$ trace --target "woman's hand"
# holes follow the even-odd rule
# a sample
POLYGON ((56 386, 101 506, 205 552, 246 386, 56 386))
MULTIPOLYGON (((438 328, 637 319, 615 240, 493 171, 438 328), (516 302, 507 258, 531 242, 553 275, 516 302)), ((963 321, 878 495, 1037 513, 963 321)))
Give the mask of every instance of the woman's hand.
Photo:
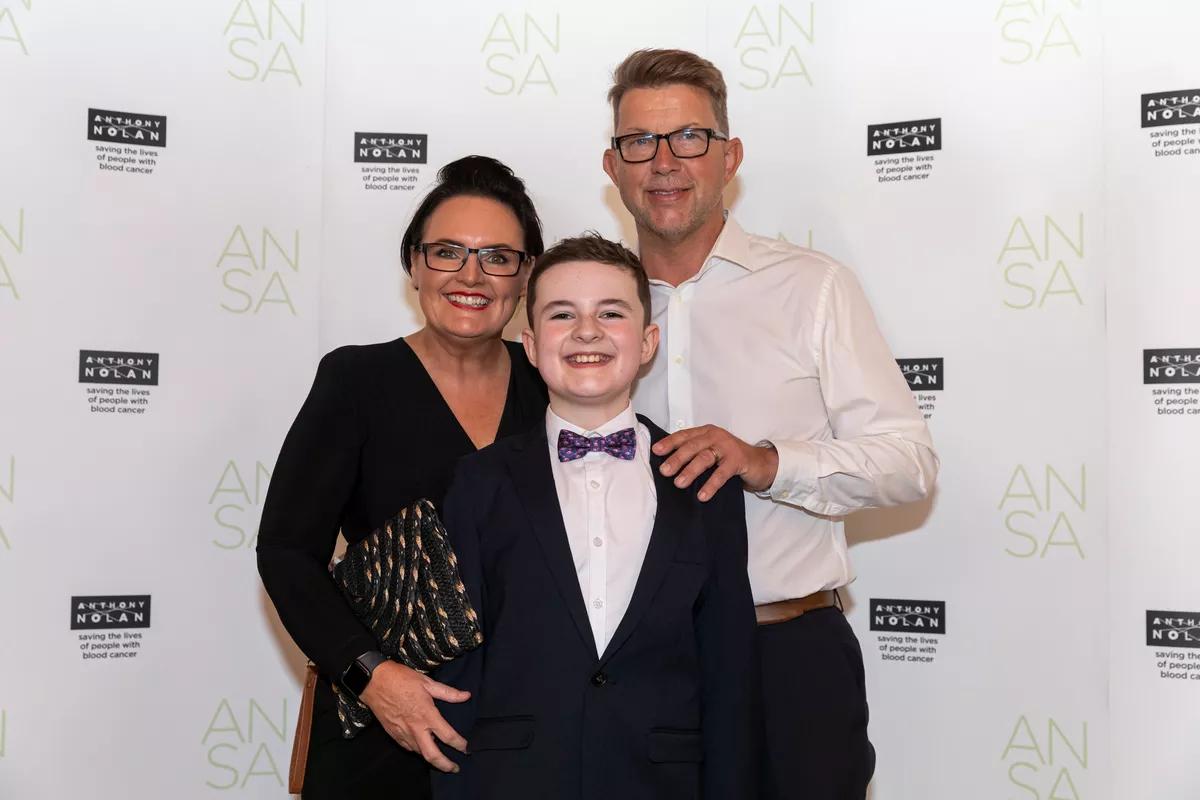
POLYGON ((370 681, 360 697, 391 737, 406 750, 420 753, 429 764, 444 772, 457 773, 460 769, 441 752, 433 737, 464 754, 468 743, 442 716, 434 704, 434 700, 459 703, 469 699, 471 693, 450 687, 397 662, 388 661, 381 664, 372 672, 370 681))

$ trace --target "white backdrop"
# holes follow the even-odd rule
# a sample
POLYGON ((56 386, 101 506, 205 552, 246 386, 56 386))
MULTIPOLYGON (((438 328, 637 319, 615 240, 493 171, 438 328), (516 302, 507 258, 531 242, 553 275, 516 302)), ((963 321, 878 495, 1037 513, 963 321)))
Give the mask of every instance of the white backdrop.
POLYGON ((274 0, 55 5, 36 0, 0 0, 0 534, 0 798, 283 796, 303 660, 279 626, 254 569, 254 533, 273 462, 321 354, 344 343, 389 340, 420 325, 396 250, 409 215, 441 164, 474 151, 502 158, 529 182, 551 241, 591 227, 633 243, 632 227, 599 165, 612 120, 604 99, 613 65, 638 46, 681 46, 707 55, 726 72, 733 132, 745 141, 747 160, 727 199, 745 228, 823 250, 856 268, 927 415, 944 466, 935 498, 919 507, 857 514, 847 524, 857 571, 849 615, 864 645, 878 766, 872 800, 975 798, 1073 800, 1200 797, 1192 756, 1200 749, 1200 591, 1192 574, 1200 553, 1195 501, 1200 462, 1200 279, 1190 237, 1200 212, 1200 7, 1183 0, 1045 0, 895 4, 867 0, 555 3, 274 0), (926 120, 921 149, 897 131, 926 120), (872 137, 900 144, 869 155, 872 137))

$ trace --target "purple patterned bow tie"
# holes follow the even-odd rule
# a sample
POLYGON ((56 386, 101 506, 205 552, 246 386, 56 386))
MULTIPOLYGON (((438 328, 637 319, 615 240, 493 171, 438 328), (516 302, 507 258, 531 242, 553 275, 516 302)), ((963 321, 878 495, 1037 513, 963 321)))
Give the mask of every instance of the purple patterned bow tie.
POLYGON ((605 436, 585 437, 565 429, 560 431, 557 447, 560 462, 572 461, 583 457, 590 452, 602 452, 624 460, 633 460, 636 449, 636 436, 633 428, 627 428, 605 436))

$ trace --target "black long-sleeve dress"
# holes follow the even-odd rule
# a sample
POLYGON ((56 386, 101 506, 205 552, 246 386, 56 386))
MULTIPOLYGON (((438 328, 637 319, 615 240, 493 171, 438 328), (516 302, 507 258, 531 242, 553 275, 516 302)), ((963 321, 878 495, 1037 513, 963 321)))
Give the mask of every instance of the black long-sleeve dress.
MULTIPOLYGON (((271 479, 262 514, 257 549, 260 575, 286 629, 325 677, 317 688, 304 798, 385 797, 394 800, 428 797, 428 774, 424 759, 399 747, 377 723, 350 740, 343 739, 328 678, 340 675, 359 654, 378 647, 374 638, 351 611, 327 572, 339 529, 350 544, 356 543, 415 499, 428 498, 440 509, 458 458, 476 450, 411 347, 402 338, 387 343, 339 348, 322 358, 311 391, 286 437, 271 479)), ((505 342, 511 365, 506 400, 496 439, 525 431, 545 418, 546 388, 517 343, 505 342)))

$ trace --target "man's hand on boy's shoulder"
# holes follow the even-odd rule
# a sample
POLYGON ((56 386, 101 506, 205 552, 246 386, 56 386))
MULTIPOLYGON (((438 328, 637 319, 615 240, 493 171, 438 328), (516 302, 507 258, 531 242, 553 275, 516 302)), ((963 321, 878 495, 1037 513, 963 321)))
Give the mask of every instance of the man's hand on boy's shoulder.
POLYGON ((715 467, 697 495, 701 501, 708 502, 731 477, 740 476, 746 489, 750 491, 764 491, 774 483, 778 469, 778 454, 773 446, 761 446, 748 443, 722 428, 710 424, 678 431, 662 439, 653 446, 653 453, 667 457, 659 468, 664 476, 675 476, 674 484, 681 488, 687 488, 703 473, 715 467))

